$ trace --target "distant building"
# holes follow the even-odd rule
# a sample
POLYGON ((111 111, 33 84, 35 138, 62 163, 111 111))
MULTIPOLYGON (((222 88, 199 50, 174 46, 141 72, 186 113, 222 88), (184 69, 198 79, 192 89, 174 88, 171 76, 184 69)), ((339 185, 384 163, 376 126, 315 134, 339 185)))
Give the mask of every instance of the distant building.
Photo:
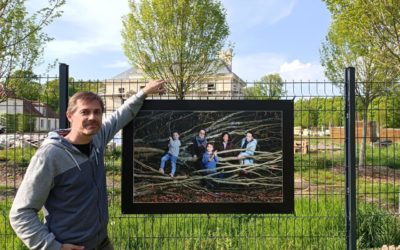
MULTIPOLYGON (((241 99, 244 97, 243 90, 246 86, 246 82, 244 81, 232 71, 232 50, 231 49, 220 53, 220 58, 221 62, 215 74, 207 78, 205 82, 198 85, 194 90, 187 93, 186 99, 241 99)), ((126 98, 138 92, 142 87, 143 89, 148 81, 144 76, 140 69, 132 67, 128 70, 121 73, 105 81, 105 91, 99 94, 105 99, 106 112, 111 112, 120 106, 126 98)), ((168 94, 162 97, 157 96, 156 98, 174 99, 175 98, 172 94, 168 94)))
POLYGON ((58 129, 59 121, 59 117, 50 107, 45 104, 38 101, 34 101, 18 98, 11 92, 7 90, 6 91, 2 85, 0 85, 0 116, 2 116, 2 119, 0 119, 0 126, 5 127, 6 131, 12 131, 17 128, 7 128, 12 124, 16 126, 13 121, 7 121, 7 119, 13 119, 11 118, 5 118, 5 114, 18 116, 19 115, 23 115, 25 118, 25 122, 29 123, 31 133, 32 132, 40 132, 49 131, 53 130, 58 129))

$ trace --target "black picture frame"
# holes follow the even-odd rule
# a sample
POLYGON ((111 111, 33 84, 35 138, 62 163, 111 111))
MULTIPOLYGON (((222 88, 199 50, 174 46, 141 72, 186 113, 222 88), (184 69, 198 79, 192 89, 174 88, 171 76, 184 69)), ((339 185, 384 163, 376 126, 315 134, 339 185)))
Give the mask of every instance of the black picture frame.
MULTIPOLYGON (((136 118, 123 128, 122 149, 121 203, 121 209, 123 214, 162 214, 185 213, 294 213, 294 164, 293 141, 293 100, 146 100, 143 105, 136 118), (239 201, 235 200, 225 201, 208 201, 204 202, 198 201, 193 202, 181 201, 177 202, 173 201, 141 201, 135 197, 138 193, 134 193, 135 186, 134 175, 135 167, 139 168, 139 164, 134 164, 134 140, 141 141, 133 136, 138 134, 139 127, 135 130, 135 124, 138 123, 144 124, 142 119, 155 119, 153 114, 169 113, 174 114, 189 114, 193 113, 194 117, 205 114, 224 115, 234 113, 248 115, 260 117, 264 114, 266 118, 260 118, 260 124, 269 124, 263 120, 280 119, 281 133, 275 141, 280 139, 281 150, 275 150, 280 153, 282 158, 278 161, 281 166, 282 176, 277 179, 282 182, 282 186, 279 190, 279 201, 265 201, 261 200, 251 201, 239 201)), ((161 131, 157 126, 148 126, 155 131, 161 131)), ((136 181, 138 187, 142 181, 136 181)), ((274 126, 276 127, 279 122, 277 121, 274 126)), ((138 176, 137 180, 142 180, 138 176)), ((183 186, 181 190, 186 190, 183 186)), ((157 170, 157 166, 153 167, 157 170)), ((173 177, 170 181, 174 181, 173 177)))

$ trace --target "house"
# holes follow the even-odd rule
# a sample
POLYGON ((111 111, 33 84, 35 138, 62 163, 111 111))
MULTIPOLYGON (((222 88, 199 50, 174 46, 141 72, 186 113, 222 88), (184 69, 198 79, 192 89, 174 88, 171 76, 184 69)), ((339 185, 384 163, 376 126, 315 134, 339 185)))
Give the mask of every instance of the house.
MULTIPOLYGON (((232 71, 232 50, 228 49, 227 51, 221 52, 219 58, 221 59, 215 74, 209 77, 202 83, 187 94, 187 99, 241 99, 244 97, 243 90, 246 86, 246 82, 244 81, 232 71)), ((144 87, 148 81, 144 76, 140 68, 133 67, 105 81, 105 87, 102 93, 98 93, 105 99, 106 112, 111 112, 120 106, 124 100, 144 87)), ((164 96, 157 96, 156 99, 175 99, 175 96, 169 95, 164 96)))
POLYGON ((59 118, 56 112, 55 112, 47 105, 38 101, 33 101, 15 97, 13 93, 7 90, 0 84, 0 122, 0 126, 5 127, 6 131, 10 131, 43 132, 58 129, 59 123, 59 118), (19 122, 23 124, 23 128, 17 128, 19 122), (20 121, 20 116, 23 119, 20 121))

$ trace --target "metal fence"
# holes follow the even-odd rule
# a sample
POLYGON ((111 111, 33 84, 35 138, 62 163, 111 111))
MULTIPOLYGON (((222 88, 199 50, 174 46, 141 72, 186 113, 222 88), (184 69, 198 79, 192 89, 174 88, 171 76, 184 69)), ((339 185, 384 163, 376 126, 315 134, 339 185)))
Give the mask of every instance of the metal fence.
MULTIPOLYGON (((294 135, 295 214, 226 214, 124 215, 120 209, 121 159, 120 138, 116 137, 112 145, 107 149, 105 157, 109 195, 109 235, 116 249, 343 249, 356 247, 361 249, 380 248, 384 245, 400 245, 400 158, 400 101, 395 91, 382 91, 365 110, 361 102, 362 96, 358 91, 353 105, 357 122, 353 121, 355 137, 354 169, 346 168, 345 125, 346 103, 344 83, 314 82, 285 82, 281 86, 280 96, 265 97, 262 91, 256 92, 244 91, 243 87, 253 87, 268 88, 268 83, 210 82, 186 95, 186 99, 294 99, 295 119, 294 135), (368 119, 365 148, 364 163, 359 165, 363 126, 362 118, 364 113, 368 119), (351 217, 346 211, 346 198, 353 198, 356 206, 351 217), (353 197, 348 195, 353 184, 353 197), (353 174, 346 175, 346 171, 354 170, 353 174)), ((98 93, 104 98, 107 114, 119 107, 129 95, 138 91, 145 83, 134 80, 80 81, 68 79, 68 72, 60 75, 61 79, 49 77, 20 78, 25 85, 18 85, 14 79, 4 79, 0 105, 0 124, 3 132, 0 136, 0 249, 25 249, 9 225, 8 214, 13 198, 31 158, 40 142, 46 135, 47 130, 59 127, 58 113, 63 115, 66 99, 60 98, 66 89, 60 91, 60 82, 68 82, 68 90, 70 94, 80 90, 90 90, 98 93), (17 92, 18 86, 23 86, 28 90, 26 95, 17 92), (34 102, 28 95, 35 96, 34 102)), ((148 97, 156 99, 164 98, 175 99, 173 95, 148 97)), ((398 84, 372 83, 381 86, 394 86, 398 84)))

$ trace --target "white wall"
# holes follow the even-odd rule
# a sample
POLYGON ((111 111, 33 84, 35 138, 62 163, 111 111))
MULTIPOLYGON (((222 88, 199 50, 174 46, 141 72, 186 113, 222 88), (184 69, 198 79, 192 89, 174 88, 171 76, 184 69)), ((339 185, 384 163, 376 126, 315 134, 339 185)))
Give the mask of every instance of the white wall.
POLYGON ((17 114, 22 114, 23 112, 23 100, 11 98, 8 98, 7 101, 1 102, 0 105, 0 113, 17 114))

